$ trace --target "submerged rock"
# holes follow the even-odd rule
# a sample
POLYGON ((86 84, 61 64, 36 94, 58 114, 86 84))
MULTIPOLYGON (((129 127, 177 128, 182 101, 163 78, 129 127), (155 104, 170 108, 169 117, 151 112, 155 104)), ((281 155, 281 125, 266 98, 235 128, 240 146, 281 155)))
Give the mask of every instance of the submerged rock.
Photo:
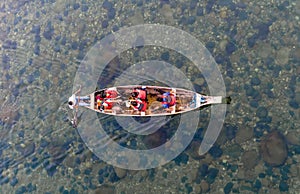
POLYGON ((238 144, 241 144, 248 141, 252 139, 253 135, 253 129, 246 127, 242 128, 239 128, 241 129, 237 131, 236 137, 235 139, 238 144))
POLYGON ((256 116, 261 119, 262 118, 264 118, 268 116, 268 112, 267 108, 263 107, 259 107, 256 112, 256 116))
POLYGON ((250 151, 248 151, 243 154, 242 158, 242 162, 244 165, 245 169, 249 170, 254 168, 256 165, 258 161, 258 153, 257 155, 256 151, 252 150, 250 151))
POLYGON ((280 181, 279 188, 281 192, 287 192, 289 188, 288 184, 286 182, 282 181, 280 181))
POLYGON ((296 145, 300 145, 300 134, 295 131, 290 131, 292 132, 288 132, 288 135, 287 133, 286 138, 289 144, 296 145))
POLYGON ((262 157, 265 162, 271 166, 275 167, 276 166, 281 166, 286 160, 288 155, 288 150, 285 139, 284 135, 277 131, 273 131, 265 137, 265 139, 261 141, 260 149, 262 157))
POLYGON ((227 139, 230 140, 231 140, 235 137, 238 130, 238 127, 230 124, 225 124, 226 134, 227 139))
POLYGON ((213 146, 209 151, 210 155, 214 158, 218 158, 222 156, 221 155, 223 154, 222 148, 221 150, 220 146, 213 146))
POLYGON ((96 189, 94 193, 95 194, 112 194, 116 193, 115 190, 116 189, 112 186, 106 185, 102 185, 102 186, 96 189))
POLYGON ((230 156, 232 158, 238 158, 241 154, 242 152, 243 154, 243 148, 238 144, 231 144, 233 145, 226 146, 224 150, 224 154, 230 156))
POLYGON ((51 177, 56 173, 57 169, 57 164, 53 163, 46 162, 45 167, 45 168, 49 177, 50 175, 51 177))
POLYGON ((163 144, 167 141, 167 134, 161 130, 160 130, 156 131, 156 132, 146 136, 143 140, 143 141, 149 150, 150 149, 151 149, 159 146, 163 144))
POLYGON ((210 185, 204 180, 202 180, 200 184, 200 186, 202 190, 203 193, 205 193, 209 191, 210 189, 210 185))
POLYGON ((231 192, 233 185, 233 184, 234 183, 230 182, 228 183, 227 183, 223 190, 225 194, 229 194, 231 192))
POLYGON ((124 178, 127 174, 127 170, 116 167, 114 167, 114 170, 116 174, 120 179, 124 178))

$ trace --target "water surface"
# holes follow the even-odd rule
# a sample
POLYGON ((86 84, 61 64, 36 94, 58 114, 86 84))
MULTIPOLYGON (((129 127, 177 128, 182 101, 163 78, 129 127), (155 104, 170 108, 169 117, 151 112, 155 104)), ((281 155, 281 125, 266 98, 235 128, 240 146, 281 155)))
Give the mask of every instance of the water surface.
MULTIPOLYGON (((299 177, 300 129, 300 94, 299 79, 300 69, 299 27, 300 1, 250 1, 246 0, 236 1, 152 1, 134 0, 130 1, 50 0, 24 0, 20 1, 6 0, 0 4, 1 23, 0 28, 1 61, 0 82, 0 193, 180 193, 297 193, 300 189, 299 177), (121 28, 146 23, 158 23, 172 26, 188 32, 204 44, 211 53, 217 63, 225 82, 227 94, 234 100, 227 108, 225 124, 217 141, 209 152, 200 158, 197 154, 198 149, 209 120, 210 110, 206 109, 201 112, 201 123, 192 143, 184 152, 171 162, 159 168, 141 171, 129 171, 110 166, 97 157, 87 148, 77 131, 68 123, 72 113, 67 109, 66 100, 72 93, 74 77, 81 61, 94 44, 108 34, 121 28), (273 147, 287 153, 277 155, 273 147), (271 153, 267 157, 263 153, 271 153)), ((192 82, 195 89, 199 92, 210 93, 201 73, 193 68, 193 64, 174 51, 163 48, 134 48, 113 60, 110 67, 127 67, 143 60, 164 60, 179 68, 192 82)), ((102 87, 112 86, 112 82, 121 73, 119 68, 107 68, 97 86, 102 87)), ((153 144, 162 144, 168 136, 169 128, 159 134, 152 135, 145 141, 153 144)), ((110 130, 113 135, 123 136, 107 117, 103 120, 111 126, 110 130)), ((135 145, 135 139, 126 137, 121 139, 124 144, 135 145)))

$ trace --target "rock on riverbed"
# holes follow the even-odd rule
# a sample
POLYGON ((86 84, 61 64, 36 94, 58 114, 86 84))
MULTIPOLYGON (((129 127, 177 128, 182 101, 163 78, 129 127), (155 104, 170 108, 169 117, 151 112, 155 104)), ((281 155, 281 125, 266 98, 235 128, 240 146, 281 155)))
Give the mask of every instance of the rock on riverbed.
POLYGON ((284 135, 277 131, 274 131, 270 133, 261 141, 261 144, 260 149, 262 157, 265 162, 271 166, 278 166, 282 165, 286 161, 288 152, 288 150, 284 135))

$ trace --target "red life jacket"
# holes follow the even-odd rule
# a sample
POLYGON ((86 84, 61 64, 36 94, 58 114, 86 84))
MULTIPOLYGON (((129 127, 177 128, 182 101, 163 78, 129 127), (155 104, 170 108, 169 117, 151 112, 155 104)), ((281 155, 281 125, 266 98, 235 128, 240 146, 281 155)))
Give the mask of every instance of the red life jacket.
POLYGON ((113 105, 113 102, 107 101, 106 100, 103 104, 106 110, 107 109, 109 110, 112 109, 113 105))
POLYGON ((136 98, 143 100, 147 99, 146 98, 146 91, 145 90, 141 90, 137 89, 133 91, 138 93, 138 96, 136 98))
POLYGON ((137 106, 133 106, 135 110, 142 111, 140 112, 145 112, 147 108, 147 102, 143 101, 138 101, 137 99, 136 103, 137 101, 137 106))
POLYGON ((98 100, 103 101, 103 98, 99 95, 96 96, 96 102, 98 100))
POLYGON ((107 97, 105 98, 116 98, 118 95, 117 91, 113 90, 107 90, 106 93, 107 97))
POLYGON ((171 97, 171 102, 168 104, 171 106, 175 105, 176 101, 176 97, 173 95, 169 96, 171 97))

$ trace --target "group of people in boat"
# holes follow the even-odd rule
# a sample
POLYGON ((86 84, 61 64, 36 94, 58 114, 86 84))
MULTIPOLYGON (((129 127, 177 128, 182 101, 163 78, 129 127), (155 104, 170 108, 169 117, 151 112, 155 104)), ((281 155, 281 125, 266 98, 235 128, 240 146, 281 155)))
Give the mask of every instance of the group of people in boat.
MULTIPOLYGON (((142 114, 143 114, 146 112, 148 104, 147 93, 147 89, 146 87, 142 87, 140 88, 135 88, 133 92, 131 94, 131 102, 131 106, 135 112, 136 110, 142 114)), ((161 102, 161 107, 167 111, 168 110, 172 107, 175 107, 176 103, 176 95, 174 91, 167 92, 160 90, 154 90, 160 94, 158 95, 157 96, 156 101, 161 102)))
POLYGON ((96 99, 97 109, 101 111, 107 110, 111 110, 114 104, 115 98, 119 97, 118 96, 118 92, 117 91, 112 89, 109 89, 104 91, 104 90, 97 93, 95 99, 96 99))
POLYGON ((134 111, 136 111, 145 112, 147 108, 147 101, 148 103, 146 87, 142 86, 144 87, 139 88, 135 88, 131 94, 131 98, 128 100, 130 100, 130 104, 134 111))
MULTIPOLYGON (((95 93, 95 105, 98 110, 102 112, 112 110, 114 106, 118 101, 117 98, 120 97, 118 91, 114 88, 111 88, 104 90, 95 93)), ((147 89, 144 85, 143 87, 133 89, 128 100, 130 106, 133 113, 138 113, 145 114, 148 104, 147 93, 147 89)), ((156 100, 161 103, 161 108, 167 110, 171 109, 171 108, 175 107, 176 103, 176 95, 174 91, 168 91, 168 92, 160 90, 154 90, 158 92, 156 100)), ((72 95, 69 99, 68 105, 72 109, 78 106, 90 106, 90 96, 81 97, 76 95, 80 90, 72 95)))

